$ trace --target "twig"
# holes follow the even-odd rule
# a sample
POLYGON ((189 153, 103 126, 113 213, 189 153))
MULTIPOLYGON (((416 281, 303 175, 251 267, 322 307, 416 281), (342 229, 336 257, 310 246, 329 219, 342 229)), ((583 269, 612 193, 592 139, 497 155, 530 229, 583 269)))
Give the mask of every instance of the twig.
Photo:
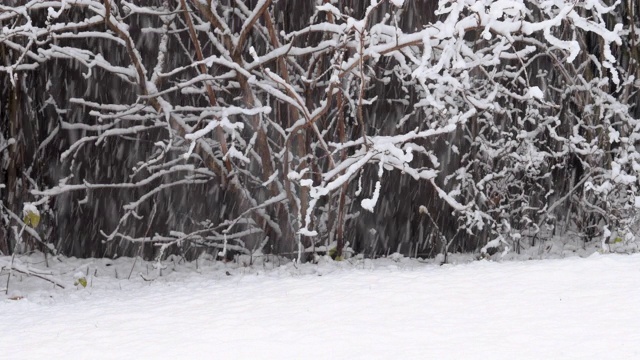
POLYGON ((12 276, 12 271, 14 267, 14 261, 18 246, 20 243, 22 238, 22 234, 26 228, 26 224, 24 224, 16 239, 16 243, 14 247, 14 250, 12 254, 11 261, 9 267, 9 274, 7 280, 6 286, 5 293, 7 296, 9 290, 9 286, 10 280, 12 276))
MULTIPOLYGON (((144 239, 146 239, 150 230, 153 221, 156 213, 157 208, 157 204, 154 200, 154 203, 149 220, 148 226, 143 238, 142 244, 140 246, 139 251, 139 255, 140 257, 144 255, 143 253, 144 249, 145 243, 144 239)), ((128 279, 130 279, 138 258, 137 256, 136 256, 128 277, 128 279)), ((151 240, 152 242, 153 240, 153 236, 151 240)))
MULTIPOLYGON (((54 285, 64 289, 65 287, 60 280, 30 271, 28 268, 18 265, 14 264, 10 264, 9 272, 10 271, 9 277, 10 279, 12 270, 15 270, 16 272, 24 274, 28 276, 33 276, 44 280, 53 283, 54 285)), ((9 278, 7 282, 6 295, 8 292, 9 278)))

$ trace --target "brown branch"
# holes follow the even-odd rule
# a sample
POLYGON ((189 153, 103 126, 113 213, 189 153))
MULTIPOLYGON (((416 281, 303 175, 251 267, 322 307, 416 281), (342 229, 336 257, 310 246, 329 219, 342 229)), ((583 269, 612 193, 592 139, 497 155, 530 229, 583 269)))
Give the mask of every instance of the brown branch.
MULTIPOLYGON (((195 48, 196 58, 199 63, 199 69, 201 74, 209 73, 204 62, 204 58, 201 46, 197 36, 193 22, 185 0, 180 0, 181 5, 183 9, 183 14, 186 22, 191 40, 195 48)), ((205 83, 206 90, 208 95, 211 106, 215 106, 217 102, 215 94, 209 83, 205 83)))
MULTIPOLYGON (((305 217, 308 199, 308 189, 302 189, 300 209, 298 209, 297 204, 294 200, 291 190, 291 182, 288 177, 289 167, 289 148, 290 142, 285 140, 285 145, 286 149, 284 153, 283 164, 283 183, 291 208, 291 212, 296 213, 301 209, 301 218, 305 217)), ((271 44, 273 48, 279 48, 281 45, 279 41, 274 23, 269 12, 265 12, 263 15, 271 44)), ((287 81, 290 79, 288 69, 285 60, 285 56, 281 56, 276 59, 277 65, 281 78, 287 81)), ((287 127, 290 127, 296 117, 297 109, 291 104, 286 104, 287 122, 287 127)), ((304 144, 305 146, 305 134, 300 134, 301 139, 298 141, 298 145, 295 149, 295 155, 300 156, 305 153, 304 144)))
POLYGON ((360 83, 358 100, 357 119, 361 128, 361 135, 364 143, 367 148, 369 147, 366 136, 366 127, 364 119, 363 109, 364 105, 365 85, 364 62, 363 56, 364 48, 364 39, 365 31, 364 29, 360 32, 359 63, 360 83))
POLYGON ((224 45, 226 49, 234 49, 233 41, 231 39, 231 33, 229 28, 225 26, 221 19, 217 17, 217 14, 212 11, 212 5, 210 0, 206 6, 201 1, 195 0, 191 0, 192 4, 205 16, 206 20, 214 26, 221 33, 224 40, 224 45))
MULTIPOLYGON (((346 182, 341 186, 341 190, 338 207, 338 214, 336 234, 336 239, 337 243, 336 248, 336 257, 341 257, 344 246, 344 236, 346 204, 346 195, 348 187, 348 182, 346 182)), ((343 106, 343 94, 341 91, 337 100, 338 104, 337 106, 338 116, 338 130, 340 142, 345 144, 346 140, 346 127, 343 106)), ((346 149, 341 149, 341 161, 343 162, 347 159, 346 149)), ((344 174, 343 170, 340 174, 344 174)))
MULTIPOLYGON (((257 20, 266 10, 272 2, 268 0, 262 8, 258 10, 257 14, 243 30, 240 40, 234 47, 229 30, 221 22, 210 6, 208 7, 198 1, 195 1, 197 8, 212 25, 220 30, 224 35, 225 46, 229 49, 233 49, 230 60, 238 66, 238 68, 244 69, 245 64, 241 54, 241 50, 248 35, 254 27, 257 20)), ((266 180, 272 176, 274 172, 272 161, 274 157, 268 142, 268 136, 259 115, 249 115, 250 123, 256 133, 255 149, 260 159, 262 170, 262 180, 266 180)), ((247 77, 242 71, 236 71, 236 79, 239 83, 242 94, 243 102, 247 108, 251 108, 255 107, 256 101, 256 97, 247 77)), ((282 205, 277 212, 278 221, 282 232, 281 237, 289 241, 293 239, 293 234, 289 233, 289 221, 286 210, 282 205)), ((278 196, 280 191, 276 183, 272 182, 268 187, 272 196, 278 196)), ((266 227, 266 222, 259 222, 262 228, 266 227)))
POLYGON ((244 26, 242 30, 237 43, 234 50, 234 58, 241 55, 241 52, 243 48, 247 38, 250 32, 253 28, 258 19, 264 14, 266 10, 271 4, 272 0, 266 0, 263 5, 255 14, 255 15, 246 26, 244 26))
MULTIPOLYGON (((193 22, 185 0, 180 0, 184 15, 188 28, 190 37, 196 52, 196 58, 199 63, 199 69, 201 74, 207 74, 208 70, 204 62, 204 58, 201 46, 197 36, 193 22)), ((217 127, 214 132, 217 141, 219 142, 222 153, 225 154, 228 152, 228 148, 223 130, 219 127, 217 127)), ((205 86, 210 105, 213 107, 217 105, 217 100, 214 91, 209 82, 205 82, 205 86)), ((229 173, 233 170, 229 158, 225 158, 224 162, 226 170, 229 173)))

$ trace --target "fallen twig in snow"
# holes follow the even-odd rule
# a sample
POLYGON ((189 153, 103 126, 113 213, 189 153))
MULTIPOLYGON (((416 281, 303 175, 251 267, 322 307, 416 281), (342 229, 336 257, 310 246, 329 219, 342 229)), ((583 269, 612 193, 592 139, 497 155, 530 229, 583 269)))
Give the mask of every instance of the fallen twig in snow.
POLYGON ((11 269, 14 271, 24 274, 28 276, 33 276, 44 280, 50 282, 59 287, 63 289, 65 288, 62 281, 53 277, 38 273, 33 271, 26 267, 22 266, 18 264, 11 264, 4 262, 0 262, 0 269, 5 269, 3 268, 11 269))

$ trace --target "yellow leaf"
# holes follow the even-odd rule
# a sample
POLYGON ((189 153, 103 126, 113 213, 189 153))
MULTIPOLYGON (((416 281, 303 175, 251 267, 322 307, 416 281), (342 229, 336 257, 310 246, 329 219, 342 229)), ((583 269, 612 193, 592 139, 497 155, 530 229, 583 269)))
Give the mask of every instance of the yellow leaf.
POLYGON ((81 285, 81 286, 86 288, 87 284, 87 281, 85 277, 81 277, 75 281, 74 285, 81 285))
POLYGON ((36 213, 31 211, 27 211, 24 217, 24 221, 26 225, 35 228, 37 227, 40 221, 40 215, 36 213))

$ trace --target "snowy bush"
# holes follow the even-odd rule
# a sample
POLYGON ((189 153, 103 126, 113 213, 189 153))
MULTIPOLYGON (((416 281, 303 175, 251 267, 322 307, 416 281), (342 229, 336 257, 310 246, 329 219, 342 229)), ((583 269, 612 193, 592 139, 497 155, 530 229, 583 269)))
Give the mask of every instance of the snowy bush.
POLYGON ((7 169, 2 195, 4 228, 11 226, 18 202, 32 199, 59 222, 48 224, 53 241, 65 252, 87 256, 143 253, 155 257, 156 250, 189 252, 211 247, 225 254, 275 253, 301 257, 306 248, 336 243, 337 258, 348 241, 356 251, 371 251, 372 255, 400 251, 411 254, 477 250, 498 238, 518 248, 554 234, 575 233, 587 240, 599 238, 605 225, 635 239, 638 163, 637 143, 639 74, 636 26, 631 2, 506 0, 404 1, 155 1, 143 2, 81 0, 53 2, 12 1, 0 7, 0 43, 3 110, 0 147, 3 169, 7 169), (70 241, 69 234, 83 230, 94 234, 91 242, 70 241), (6 139, 17 139, 8 148, 6 139))

